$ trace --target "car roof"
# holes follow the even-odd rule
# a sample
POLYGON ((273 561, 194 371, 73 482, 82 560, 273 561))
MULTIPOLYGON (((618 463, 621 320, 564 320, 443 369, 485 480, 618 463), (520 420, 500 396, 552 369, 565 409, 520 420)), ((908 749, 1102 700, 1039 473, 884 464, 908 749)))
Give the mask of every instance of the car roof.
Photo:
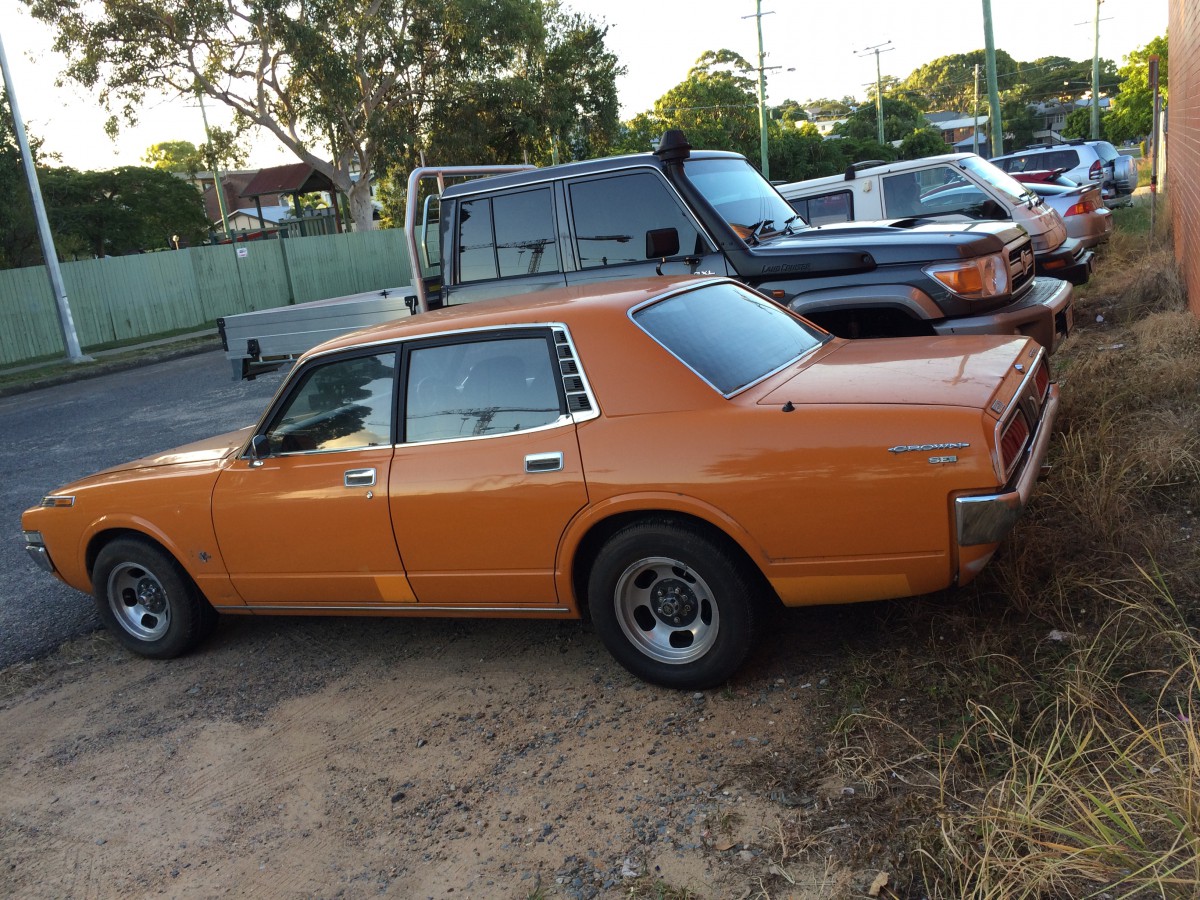
POLYGON ((406 317, 334 338, 307 352, 304 357, 357 347, 478 328, 570 322, 580 316, 621 314, 640 304, 678 289, 716 283, 727 283, 745 287, 729 277, 681 275, 659 277, 653 276, 583 284, 450 306, 413 316, 406 317))
MULTIPOLYGON (((564 163, 559 165, 533 169, 520 172, 474 179, 447 187, 441 197, 447 198, 500 189, 538 183, 552 179, 583 176, 618 169, 627 169, 642 166, 662 168, 662 162, 652 153, 643 153, 564 163)), ((726 151, 704 150, 692 150, 688 160, 709 159, 745 159, 741 154, 726 151)))
POLYGON ((983 159, 971 151, 922 157, 914 160, 898 160, 871 167, 856 170, 854 179, 847 179, 844 173, 796 182, 777 186, 782 194, 791 189, 812 187, 843 183, 849 183, 861 178, 926 168, 934 165, 951 164, 970 158, 983 159))

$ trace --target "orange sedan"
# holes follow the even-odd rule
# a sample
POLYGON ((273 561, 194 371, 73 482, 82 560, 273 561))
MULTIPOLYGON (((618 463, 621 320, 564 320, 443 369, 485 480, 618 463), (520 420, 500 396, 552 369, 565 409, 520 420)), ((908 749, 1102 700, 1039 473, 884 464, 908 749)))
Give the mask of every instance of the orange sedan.
POLYGON ((646 680, 682 688, 707 687, 729 679, 748 655, 766 604, 797 606, 910 596, 968 582, 981 570, 1022 512, 1042 467, 1058 402, 1041 347, 1027 338, 992 336, 847 341, 832 337, 768 299, 726 278, 661 278, 576 287, 438 310, 337 339, 303 355, 256 426, 104 471, 57 490, 22 516, 27 550, 41 566, 96 599, 101 618, 129 649, 151 657, 172 657, 190 650, 211 631, 219 614, 450 615, 573 618, 589 613, 602 640, 624 666, 646 680))

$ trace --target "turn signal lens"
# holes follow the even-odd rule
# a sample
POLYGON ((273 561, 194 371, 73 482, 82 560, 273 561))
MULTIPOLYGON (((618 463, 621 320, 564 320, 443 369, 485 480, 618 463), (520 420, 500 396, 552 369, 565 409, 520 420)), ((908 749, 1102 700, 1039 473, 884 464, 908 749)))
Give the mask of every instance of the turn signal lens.
POLYGON ((42 499, 40 506, 44 508, 64 508, 73 507, 75 500, 75 496, 65 495, 49 495, 42 499))
POLYGON ((979 259, 929 266, 924 269, 925 273, 936 280, 953 293, 968 299, 985 299, 1006 293, 1009 286, 1009 275, 1006 262, 1000 254, 993 254, 979 259))

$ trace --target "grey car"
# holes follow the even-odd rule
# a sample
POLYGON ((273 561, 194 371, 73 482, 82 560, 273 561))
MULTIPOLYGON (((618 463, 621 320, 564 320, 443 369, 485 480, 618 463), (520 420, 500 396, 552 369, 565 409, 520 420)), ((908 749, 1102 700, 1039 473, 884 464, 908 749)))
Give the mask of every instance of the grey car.
POLYGON ((1134 159, 1121 155, 1112 144, 1106 141, 1073 140, 1068 142, 1054 145, 1032 145, 1020 151, 996 157, 990 160, 996 166, 1013 175, 1032 170, 1059 170, 1068 178, 1080 184, 1096 184, 1102 187, 1104 201, 1109 202, 1123 202, 1137 187, 1138 175, 1134 159))
POLYGON ((1027 183, 1026 187, 1033 191, 1061 216, 1066 226, 1069 237, 1077 239, 1084 247, 1093 248, 1108 241, 1113 228, 1113 214, 1103 201, 1099 186, 1092 184, 1069 186, 1047 183, 1027 183))

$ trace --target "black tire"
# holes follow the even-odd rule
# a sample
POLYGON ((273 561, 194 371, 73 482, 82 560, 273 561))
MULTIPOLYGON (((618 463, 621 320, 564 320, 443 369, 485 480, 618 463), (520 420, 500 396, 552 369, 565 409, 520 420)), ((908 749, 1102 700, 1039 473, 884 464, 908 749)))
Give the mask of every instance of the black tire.
POLYGON ((649 682, 680 689, 704 689, 726 682, 744 661, 754 643, 757 626, 755 582, 742 561, 698 531, 678 523, 657 520, 633 524, 620 530, 603 546, 589 576, 588 604, 594 626, 611 654, 630 672, 649 682))
POLYGON ((92 579, 99 616, 104 624, 127 649, 144 656, 162 659, 176 657, 189 651, 211 633, 217 622, 218 615, 176 561, 158 545, 142 538, 126 537, 113 540, 100 551, 92 571, 92 579))

